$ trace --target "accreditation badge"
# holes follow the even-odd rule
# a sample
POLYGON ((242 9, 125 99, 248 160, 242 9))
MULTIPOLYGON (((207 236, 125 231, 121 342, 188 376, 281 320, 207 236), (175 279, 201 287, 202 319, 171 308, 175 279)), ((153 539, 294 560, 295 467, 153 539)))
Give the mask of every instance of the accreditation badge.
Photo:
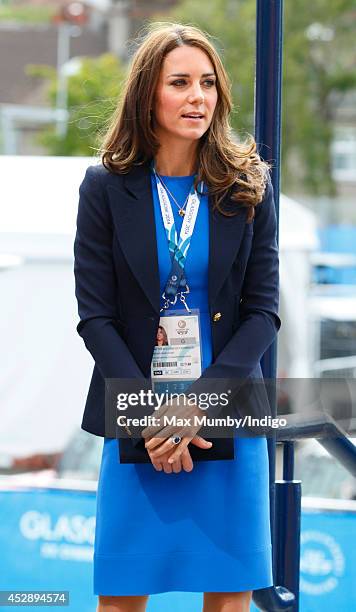
POLYGON ((188 386, 201 376, 202 370, 202 354, 199 309, 190 309, 189 314, 185 308, 180 310, 170 310, 161 315, 156 337, 156 343, 151 364, 151 373, 152 385, 155 392, 160 393, 168 392, 173 393, 183 393, 188 386))

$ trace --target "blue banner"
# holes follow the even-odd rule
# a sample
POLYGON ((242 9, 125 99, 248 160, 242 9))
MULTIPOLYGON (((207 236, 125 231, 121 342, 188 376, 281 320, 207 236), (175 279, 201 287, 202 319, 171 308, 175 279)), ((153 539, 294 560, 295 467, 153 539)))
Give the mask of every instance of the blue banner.
MULTIPOLYGON (((92 591, 92 563, 95 526, 95 493, 70 490, 29 489, 20 491, 0 491, 0 590, 34 590, 69 591, 70 605, 65 609, 77 612, 95 612, 97 600, 92 591)), ((302 517, 301 550, 300 612, 319 612, 325 609, 350 612, 356 609, 356 582, 353 575, 356 564, 356 558, 353 534, 355 530, 356 516, 350 512, 334 511, 303 510, 302 517)), ((168 608, 178 612, 194 612, 202 608, 202 593, 167 593, 150 596, 147 612, 166 612, 168 608)), ((9 611, 10 606, 0 608, 9 611)))
MULTIPOLYGON (((0 590, 32 590, 69 591, 70 605, 62 609, 85 612, 94 612, 97 599, 92 593, 92 564, 95 522, 95 494, 78 491, 68 491, 41 489, 21 491, 0 491, 0 548, 2 552, 0 559, 0 590)), ((6 605, 2 610, 14 610, 6 605)), ((25 610, 34 608, 20 607, 25 610)))
POLYGON ((306 510, 302 511, 301 530, 300 596, 300 610, 307 612, 319 612, 323 610, 334 610, 340 612, 351 612, 356 610, 356 582, 355 578, 356 558, 355 538, 356 514, 351 512, 306 510))

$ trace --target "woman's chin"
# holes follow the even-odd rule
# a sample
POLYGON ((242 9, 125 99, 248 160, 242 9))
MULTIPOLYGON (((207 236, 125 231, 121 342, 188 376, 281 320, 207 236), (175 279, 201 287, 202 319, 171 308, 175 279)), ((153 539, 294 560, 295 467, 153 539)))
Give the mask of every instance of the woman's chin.
POLYGON ((203 135, 206 132, 201 129, 195 128, 191 129, 185 129, 180 132, 180 138, 186 140, 192 141, 196 141, 200 139, 203 135))

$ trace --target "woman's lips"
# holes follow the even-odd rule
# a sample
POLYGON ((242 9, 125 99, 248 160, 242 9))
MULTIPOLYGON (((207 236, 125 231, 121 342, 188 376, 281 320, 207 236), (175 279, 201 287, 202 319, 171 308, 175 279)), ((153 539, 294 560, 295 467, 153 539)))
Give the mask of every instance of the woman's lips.
POLYGON ((193 121, 200 121, 205 118, 203 117, 205 116, 195 116, 197 117, 189 116, 184 116, 183 114, 182 118, 186 120, 193 121))

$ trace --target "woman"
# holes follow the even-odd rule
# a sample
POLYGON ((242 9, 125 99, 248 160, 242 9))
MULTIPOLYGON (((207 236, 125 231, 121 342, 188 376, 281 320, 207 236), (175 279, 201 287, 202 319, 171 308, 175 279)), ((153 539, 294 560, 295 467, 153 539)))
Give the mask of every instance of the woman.
POLYGON ((162 325, 159 325, 157 331, 156 342, 156 346, 164 346, 168 345, 167 333, 162 325))
MULTIPOLYGON (((141 443, 151 462, 143 464, 121 464, 118 459, 117 440, 108 437, 104 414, 106 378, 148 378, 151 374, 151 363, 162 313, 174 303, 165 293, 177 250, 168 242, 162 206, 168 198, 178 236, 188 208, 197 212, 185 266, 179 279, 179 307, 199 310, 202 354, 201 374, 191 387, 208 390, 218 379, 221 391, 226 391, 226 380, 235 393, 246 378, 262 378, 259 361, 279 330, 278 305, 278 254, 276 240, 276 219, 268 167, 258 156, 253 140, 241 146, 232 142, 228 119, 231 107, 228 79, 219 56, 205 34, 194 27, 160 23, 150 30, 133 57, 124 95, 103 144, 102 165, 89 168, 81 186, 75 246, 75 272, 80 321, 77 329, 96 362, 81 427, 95 434, 105 436, 98 490, 94 566, 94 590, 99 596, 99 611, 139 612, 145 610, 149 594, 170 591, 204 591, 204 612, 232 612, 249 610, 252 591, 272 585, 267 446, 265 436, 234 438, 234 459, 217 461, 192 461, 191 450, 197 448, 207 457, 214 446, 198 435, 199 428, 187 429, 153 425, 143 430, 144 441, 131 431, 135 439, 118 441, 129 449, 141 443), (190 292, 182 291, 186 281, 190 292)), ((254 416, 266 414, 266 404, 254 407, 254 416)), ((190 413, 198 414, 200 408, 193 406, 190 413)), ((239 409, 247 414, 249 409, 244 405, 239 409)))

